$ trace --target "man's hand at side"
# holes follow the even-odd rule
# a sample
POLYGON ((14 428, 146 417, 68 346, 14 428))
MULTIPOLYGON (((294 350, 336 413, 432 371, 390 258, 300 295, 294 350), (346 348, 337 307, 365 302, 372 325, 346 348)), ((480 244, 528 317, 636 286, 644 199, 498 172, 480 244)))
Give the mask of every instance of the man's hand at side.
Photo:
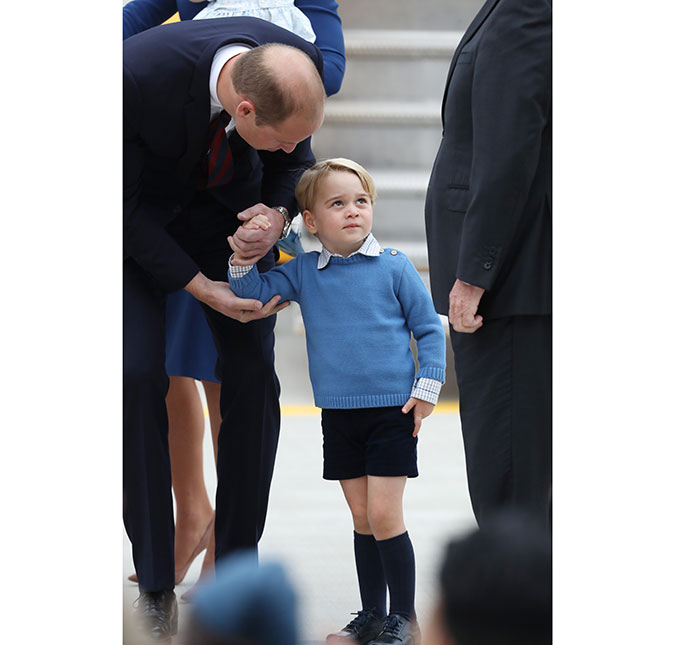
POLYGON ((482 326, 483 322, 482 316, 476 314, 479 303, 482 296, 485 291, 483 288, 466 284, 457 278, 449 295, 449 321, 455 331, 465 333, 473 333, 482 326))
POLYGON ((224 315, 244 323, 273 315, 290 305, 289 301, 279 304, 280 296, 275 296, 263 306, 260 301, 252 299, 243 299, 236 296, 231 290, 228 283, 219 281, 213 281, 209 279, 200 272, 186 285, 185 289, 198 299, 224 315))
POLYGON ((271 221, 268 229, 257 228, 253 229, 241 225, 233 235, 227 238, 232 249, 245 264, 254 264, 263 257, 275 243, 279 239, 285 223, 283 215, 277 210, 260 203, 245 210, 238 214, 239 219, 246 222, 259 214, 265 215, 271 221))

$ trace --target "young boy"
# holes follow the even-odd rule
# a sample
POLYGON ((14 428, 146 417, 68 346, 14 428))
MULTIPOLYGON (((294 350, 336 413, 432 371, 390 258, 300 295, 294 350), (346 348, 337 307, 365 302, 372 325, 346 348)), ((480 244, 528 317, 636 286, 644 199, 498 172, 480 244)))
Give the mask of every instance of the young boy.
MULTIPOLYGON (((299 302, 305 324, 310 374, 316 407, 322 408, 325 479, 339 480, 353 517, 355 560, 363 608, 343 630, 327 637, 327 645, 340 643, 418 645, 420 637, 414 606, 415 562, 413 548, 403 521, 402 498, 407 477, 417 477, 416 446, 422 419, 428 416, 436 403, 445 372, 445 336, 426 287, 408 258, 395 249, 382 249, 371 233, 375 190, 371 175, 356 162, 345 159, 333 159, 317 163, 303 174, 295 190, 306 228, 318 237, 323 246, 321 252, 308 252, 260 276, 255 266, 246 266, 236 254, 230 258, 230 287, 238 296, 267 302, 273 295, 299 302), (409 344, 411 331, 417 343, 419 367, 417 374, 409 344), (390 612, 386 613, 386 589, 390 594, 390 612)), ((270 223, 265 216, 255 216, 246 226, 266 228, 270 223)))

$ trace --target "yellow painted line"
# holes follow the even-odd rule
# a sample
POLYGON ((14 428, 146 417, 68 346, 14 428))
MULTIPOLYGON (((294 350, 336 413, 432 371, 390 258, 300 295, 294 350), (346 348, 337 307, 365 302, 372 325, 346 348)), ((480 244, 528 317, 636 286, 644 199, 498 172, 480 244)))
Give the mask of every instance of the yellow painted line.
MULTIPOLYGON (((320 416, 321 410, 310 404, 303 404, 301 405, 281 405, 281 412, 283 416, 296 416, 300 417, 313 416, 320 416)), ((434 410, 434 414, 457 414, 459 411, 459 404, 454 400, 449 402, 441 402, 436 405, 434 410)), ((203 410, 204 416, 208 421, 208 408, 204 405, 203 410)))
MULTIPOLYGON (((312 405, 307 404, 303 405, 281 405, 281 412, 283 416, 319 416, 321 411, 320 409, 312 405)), ((450 401, 446 402, 440 402, 435 407, 434 414, 439 413, 450 413, 455 414, 459 412, 459 404, 455 401, 450 401)))
POLYGON ((439 402, 435 407, 434 413, 438 412, 443 413, 448 413, 459 414, 459 401, 448 401, 446 402, 439 402))
POLYGON ((281 412, 282 416, 320 416, 321 410, 310 404, 306 404, 304 405, 281 405, 281 412))

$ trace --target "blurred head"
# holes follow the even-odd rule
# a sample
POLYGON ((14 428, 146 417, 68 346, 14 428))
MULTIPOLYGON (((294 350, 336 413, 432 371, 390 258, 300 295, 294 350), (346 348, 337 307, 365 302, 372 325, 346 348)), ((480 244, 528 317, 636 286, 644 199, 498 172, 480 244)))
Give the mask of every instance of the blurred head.
POLYGON ((318 237, 325 247, 332 252, 346 255, 358 249, 372 229, 373 205, 376 194, 373 180, 370 174, 357 163, 348 159, 336 158, 317 163, 303 174, 296 187, 296 196, 306 228, 318 237))
POLYGON ((322 80, 312 60, 302 50, 275 42, 250 49, 235 58, 232 73, 232 85, 237 97, 237 104, 233 116, 237 130, 241 137, 255 149, 262 150, 292 152, 296 145, 313 134, 320 126, 323 120, 325 93, 322 80))
POLYGON ((428 645, 546 645, 552 643, 552 554, 550 533, 528 515, 514 510, 502 512, 483 522, 481 528, 462 538, 451 541, 447 546, 440 574, 441 596, 426 641, 428 645))
POLYGON ((216 576, 199 588, 195 594, 188 642, 203 645, 296 645, 298 640, 296 595, 282 567, 275 563, 258 564, 257 552, 251 551, 240 551, 224 559, 216 565, 216 576))

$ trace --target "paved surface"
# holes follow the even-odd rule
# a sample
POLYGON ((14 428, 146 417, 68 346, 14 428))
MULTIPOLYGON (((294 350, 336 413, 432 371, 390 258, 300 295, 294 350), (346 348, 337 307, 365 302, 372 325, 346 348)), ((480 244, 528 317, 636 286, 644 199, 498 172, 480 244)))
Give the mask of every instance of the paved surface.
MULTIPOLYGON (((288 349, 305 342, 301 336, 285 335, 278 340, 280 358, 279 371, 284 391, 282 395, 283 414, 281 435, 266 527, 260 546, 260 560, 277 559, 286 566, 300 596, 301 640, 305 645, 323 643, 324 635, 343 626, 360 606, 352 549, 352 529, 349 513, 338 484, 321 478, 322 455, 319 411, 308 405, 311 401, 305 382, 293 375, 302 369, 303 351, 291 362, 288 349)), ((441 549, 447 538, 474 525, 467 490, 459 418, 452 404, 446 403, 423 423, 418 450, 420 477, 409 481, 404 500, 407 527, 415 548, 417 568, 417 610, 423 628, 435 597, 436 571, 441 549)), ((124 603, 127 610, 137 595, 137 587, 125 578, 133 571, 129 541, 124 536, 124 603)), ((193 564, 185 579, 176 591, 179 596, 196 581, 201 565, 202 555, 193 564)), ((186 644, 183 631, 189 614, 189 605, 180 603, 179 635, 173 639, 174 645, 186 644)), ((207 486, 212 493, 215 489, 215 470, 212 459, 205 459, 207 486)), ((206 456, 210 447, 205 443, 206 456)), ((126 644, 134 642, 127 637, 126 644)))

